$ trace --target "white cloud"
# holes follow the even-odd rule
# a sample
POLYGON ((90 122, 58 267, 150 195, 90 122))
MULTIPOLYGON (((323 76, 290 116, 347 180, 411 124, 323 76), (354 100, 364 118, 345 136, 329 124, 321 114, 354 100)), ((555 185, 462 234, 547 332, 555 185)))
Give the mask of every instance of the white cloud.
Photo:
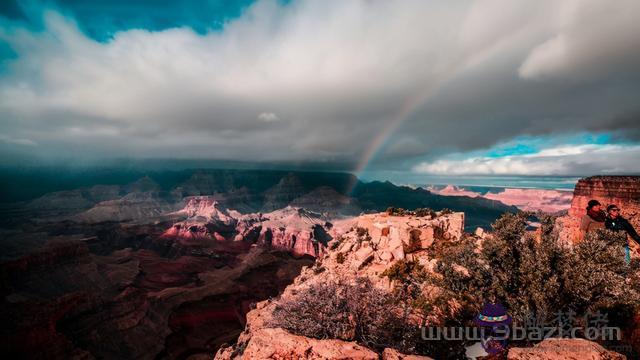
POLYGON ((112 156, 223 158, 228 160, 356 163, 379 132, 398 116, 408 116, 410 126, 400 127, 390 148, 389 163, 426 154, 434 150, 483 148, 525 132, 534 133, 571 131, 585 127, 602 128, 611 116, 637 106, 637 99, 627 86, 609 85, 606 98, 598 102, 584 101, 600 91, 577 93, 571 88, 540 89, 513 75, 518 72, 526 79, 560 75, 580 60, 581 68, 625 73, 637 68, 633 51, 620 50, 638 42, 640 31, 628 20, 636 6, 627 1, 559 0, 379 1, 299 0, 282 7, 277 0, 261 0, 219 32, 198 34, 186 27, 161 31, 131 30, 116 33, 111 41, 102 44, 85 36, 71 19, 47 12, 42 32, 0 25, 0 40, 8 41, 19 57, 8 63, 0 81, 0 130, 10 138, 31 140, 47 153, 99 157, 112 156), (588 24, 594 16, 598 19, 591 31, 588 24), (616 39, 614 46, 602 39, 616 39), (604 11, 600 19, 592 12, 604 11))
POLYGON ((0 134, 0 141, 9 144, 27 146, 37 146, 37 143, 29 139, 23 138, 14 138, 4 135, 0 134))
POLYGON ((636 0, 586 0, 558 1, 558 10, 549 21, 556 23, 553 32, 549 38, 533 48, 519 69, 520 76, 527 79, 562 78, 582 79, 586 78, 591 79, 616 71, 618 66, 629 67, 640 55, 640 36, 638 36, 638 16, 640 12, 640 2, 636 0))
POLYGON ((604 145, 595 145, 562 146, 546 149, 534 154, 506 156, 497 158, 489 157, 471 157, 464 159, 442 159, 432 162, 424 162, 417 165, 413 168, 414 172, 427 174, 468 175, 579 175, 605 173, 638 173, 637 161, 640 157, 640 146, 604 145))
POLYGON ((274 113, 270 112, 263 112, 258 115, 258 119, 265 122, 273 122, 278 121, 280 120, 278 116, 274 113))

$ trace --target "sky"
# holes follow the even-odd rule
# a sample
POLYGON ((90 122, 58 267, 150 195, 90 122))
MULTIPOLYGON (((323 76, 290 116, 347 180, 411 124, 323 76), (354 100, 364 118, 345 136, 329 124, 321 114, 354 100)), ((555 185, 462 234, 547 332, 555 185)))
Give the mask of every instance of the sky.
POLYGON ((364 177, 419 178, 423 176, 569 176, 640 173, 640 2, 636 0, 513 0, 433 1, 333 0, 183 1, 105 0, 29 1, 3 0, 0 4, 0 165, 55 163, 99 164, 112 159, 192 159, 351 171, 364 177))

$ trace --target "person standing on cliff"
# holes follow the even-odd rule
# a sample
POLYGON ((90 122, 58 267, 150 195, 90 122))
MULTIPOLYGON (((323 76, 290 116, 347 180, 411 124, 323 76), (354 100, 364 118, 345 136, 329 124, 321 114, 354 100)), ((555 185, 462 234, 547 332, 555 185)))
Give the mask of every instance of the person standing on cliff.
POLYGON ((604 229, 605 225, 606 215, 602 209, 600 203, 596 200, 589 200, 587 208, 587 212, 582 218, 580 226, 581 235, 582 239, 586 233, 592 231, 599 229, 604 229))
MULTIPOLYGON (((609 205, 607 208, 607 217, 605 221, 605 228, 615 232, 623 231, 627 233, 639 246, 640 244, 640 236, 629 222, 624 218, 620 214, 620 209, 615 205, 609 205)), ((629 242, 625 247, 625 259, 628 264, 631 258, 630 255, 630 251, 629 242)))

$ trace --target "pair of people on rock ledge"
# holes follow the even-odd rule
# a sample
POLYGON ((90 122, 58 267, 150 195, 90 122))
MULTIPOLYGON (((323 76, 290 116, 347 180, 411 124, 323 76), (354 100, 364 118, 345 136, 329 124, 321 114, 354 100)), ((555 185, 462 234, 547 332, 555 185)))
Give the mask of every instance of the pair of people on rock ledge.
MULTIPOLYGON (((588 232, 599 229, 607 229, 616 232, 624 231, 640 246, 640 237, 632 225, 624 218, 620 214, 620 210, 617 205, 608 205, 606 213, 602 210, 602 206, 600 202, 596 200, 589 200, 587 208, 587 212, 583 217, 581 222, 580 229, 583 235, 588 232)), ((630 251, 629 242, 625 247, 625 260, 630 263, 630 251)))

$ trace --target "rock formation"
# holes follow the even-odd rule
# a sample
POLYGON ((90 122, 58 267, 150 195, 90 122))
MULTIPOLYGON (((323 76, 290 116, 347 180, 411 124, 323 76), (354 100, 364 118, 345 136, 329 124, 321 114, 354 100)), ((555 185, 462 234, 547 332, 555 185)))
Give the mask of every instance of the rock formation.
POLYGON ((248 245, 257 243, 274 250, 288 252, 297 257, 306 255, 317 257, 323 254, 327 243, 331 238, 331 223, 324 216, 299 208, 289 207, 264 214, 241 214, 235 210, 227 209, 211 197, 192 197, 187 202, 185 208, 172 214, 176 216, 187 216, 186 220, 175 223, 163 234, 163 238, 174 239, 184 246, 213 247, 218 242, 234 242, 248 245))
POLYGON ((588 201, 592 199, 598 200, 605 207, 610 204, 617 204, 621 209, 621 215, 630 221, 636 229, 640 229, 640 177, 636 176, 595 176, 586 178, 580 179, 575 187, 571 204, 568 215, 558 219, 558 224, 561 228, 560 234, 561 240, 568 244, 575 243, 579 238, 579 230, 580 220, 585 214, 588 201))
POLYGON ((600 344, 583 339, 561 339, 549 338, 529 348, 510 348, 507 357, 508 360, 549 360, 572 359, 609 360, 623 360, 627 358, 624 355, 604 349, 600 344))
MULTIPOLYGON (((296 293, 313 284, 325 284, 334 279, 351 280, 364 277, 370 279, 374 285, 387 291, 391 290, 392 284, 380 275, 397 261, 408 258, 427 263, 429 249, 438 241, 456 241, 460 239, 464 226, 464 213, 437 214, 435 218, 411 216, 394 216, 383 213, 378 214, 362 215, 353 221, 340 223, 335 226, 336 239, 329 242, 329 251, 320 258, 315 267, 306 267, 291 285, 287 287, 280 297, 281 300, 293 298, 296 293)), ((275 301, 265 301, 257 304, 256 308, 247 314, 247 324, 236 345, 222 348, 216 355, 216 359, 251 359, 263 356, 283 356, 283 358, 305 358, 312 353, 316 359, 332 359, 342 351, 347 352, 338 358, 429 359, 425 357, 414 357, 402 354, 392 349, 387 349, 380 355, 354 343, 337 340, 317 340, 291 334, 280 328, 272 328, 274 310, 277 305, 275 301)))

